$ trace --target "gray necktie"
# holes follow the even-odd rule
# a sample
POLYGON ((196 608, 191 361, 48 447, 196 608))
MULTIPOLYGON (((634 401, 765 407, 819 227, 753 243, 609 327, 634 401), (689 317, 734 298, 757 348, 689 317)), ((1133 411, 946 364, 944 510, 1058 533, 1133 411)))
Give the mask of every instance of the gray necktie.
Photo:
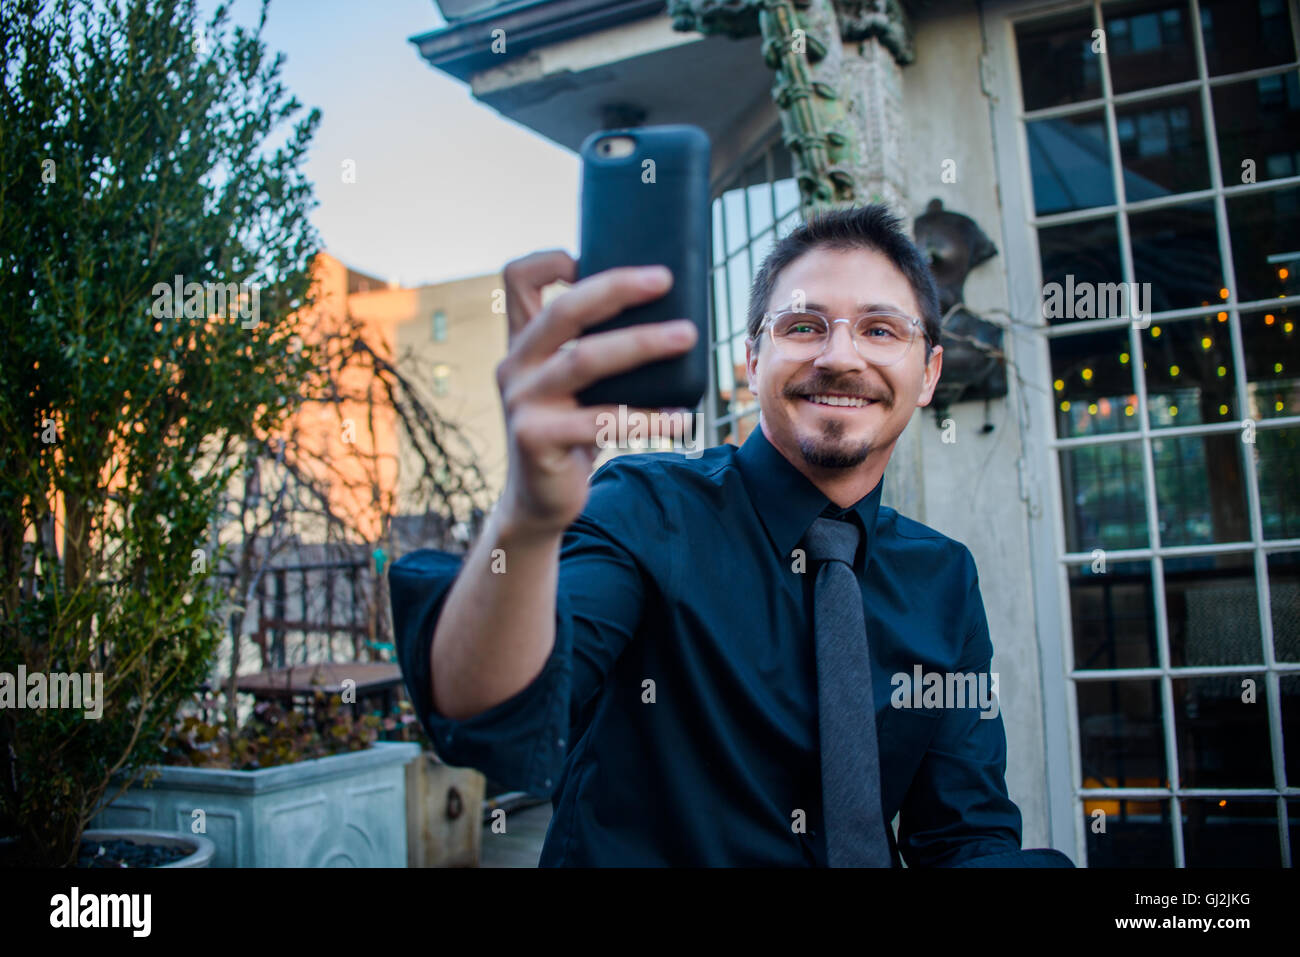
POLYGON ((893 867, 881 804, 880 772, 869 652, 860 587, 852 566, 860 534, 856 524, 822 517, 814 521, 802 541, 810 560, 823 562, 814 583, 814 624, 818 679, 819 720, 823 806, 829 863, 830 867, 893 867))

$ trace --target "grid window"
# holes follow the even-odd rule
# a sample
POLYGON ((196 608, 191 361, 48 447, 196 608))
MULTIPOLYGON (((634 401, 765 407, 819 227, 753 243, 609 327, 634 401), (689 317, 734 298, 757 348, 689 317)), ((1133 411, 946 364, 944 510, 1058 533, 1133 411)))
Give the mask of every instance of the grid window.
POLYGON ((791 156, 779 139, 749 156, 725 182, 713 203, 713 258, 710 289, 713 324, 710 340, 712 381, 708 400, 712 439, 716 443, 742 444, 758 422, 758 399, 748 388, 745 344, 748 333, 749 292, 755 274, 777 239, 786 236, 800 221, 798 188, 793 176, 791 156))
POLYGON ((1299 803, 1297 722, 1300 520, 1300 311, 1293 306, 1300 263, 1300 90, 1292 5, 1274 0, 1126 0, 1092 3, 1015 23, 1025 154, 1044 303, 1065 551, 1060 554, 1070 630, 1065 644, 1073 701, 1076 818, 1089 863, 1095 866, 1291 866, 1299 803))

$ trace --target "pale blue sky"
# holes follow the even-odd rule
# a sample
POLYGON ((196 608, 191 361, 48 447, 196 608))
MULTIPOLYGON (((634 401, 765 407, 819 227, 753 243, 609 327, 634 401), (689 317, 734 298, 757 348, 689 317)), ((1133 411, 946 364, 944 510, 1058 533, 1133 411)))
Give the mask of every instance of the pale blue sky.
MULTIPOLYGON (((576 256, 579 176, 577 157, 472 99, 468 87, 427 65, 407 39, 443 23, 433 0, 272 0, 263 41, 286 55, 281 80, 303 105, 320 107, 323 117, 305 168, 320 203, 312 218, 329 252, 356 269, 410 286, 497 271, 511 258, 536 249, 560 246, 576 256), (343 161, 356 160, 356 183, 342 183, 343 161)), ((254 0, 237 0, 232 10, 234 21, 250 25, 260 5, 254 0)), ((199 7, 205 21, 217 3, 203 0, 199 7)))

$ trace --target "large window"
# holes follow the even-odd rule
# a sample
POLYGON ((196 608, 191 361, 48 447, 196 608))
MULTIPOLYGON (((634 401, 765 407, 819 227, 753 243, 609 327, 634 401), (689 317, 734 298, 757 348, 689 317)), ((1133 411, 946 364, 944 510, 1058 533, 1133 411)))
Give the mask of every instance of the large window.
POLYGON ((745 354, 750 285, 763 259, 779 237, 785 237, 800 221, 798 188, 793 176, 790 153, 778 139, 749 156, 724 183, 712 205, 713 243, 711 294, 713 325, 710 347, 712 352, 712 386, 705 402, 713 431, 711 444, 725 442, 742 444, 758 420, 757 399, 748 388, 745 354))
POLYGON ((1300 832, 1300 328, 1300 310, 1293 304, 1300 267, 1300 80, 1290 5, 1283 0, 1142 0, 1095 3, 1015 22, 1027 208, 1042 286, 1054 426, 1049 443, 1059 471, 1066 672, 1070 682, 1076 820, 1090 866, 1291 865, 1300 832))

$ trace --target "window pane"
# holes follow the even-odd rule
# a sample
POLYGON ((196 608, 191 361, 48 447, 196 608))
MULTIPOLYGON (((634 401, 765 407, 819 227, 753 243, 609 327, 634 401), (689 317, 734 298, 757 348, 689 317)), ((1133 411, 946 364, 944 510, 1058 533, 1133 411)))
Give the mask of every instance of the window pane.
MULTIPOLYGON (((776 242, 775 234, 770 230, 760 237, 755 239, 751 245, 751 260, 755 273, 776 242)), ((738 328, 747 329, 746 322, 741 322, 738 328)))
POLYGON ((1075 668, 1079 670, 1154 667, 1159 664, 1156 642, 1154 594, 1150 561, 1104 562, 1104 555, 1090 563, 1069 568, 1071 610, 1075 668))
POLYGON ((1143 212, 1128 214, 1135 278, 1140 283, 1150 283, 1150 310, 1154 312, 1198 306, 1205 301, 1217 302, 1224 286, 1213 202, 1207 201, 1143 212))
POLYGON ((1126 200, 1134 202, 1175 193, 1204 189, 1210 186, 1209 166, 1200 96, 1193 93, 1180 96, 1116 107, 1117 131, 1123 166, 1126 200))
MULTIPOLYGON (((1267 563, 1275 661, 1300 662, 1300 552, 1274 552, 1267 555, 1267 563)), ((1292 766, 1296 769, 1296 779, 1300 781, 1300 762, 1292 766)))
POLYGON ((1165 559, 1166 604, 1171 666, 1178 667, 1217 665, 1262 664, 1263 654, 1253 553, 1165 559))
POLYGON ((747 243, 749 236, 746 219, 745 201, 743 191, 737 188, 728 190, 721 196, 726 230, 725 242, 727 254, 733 254, 747 243))
POLYGON ((1291 73, 1212 88, 1212 94, 1224 186, 1300 174, 1300 74, 1291 73))
POLYGON ((1292 28, 1288 17, 1286 0, 1200 0, 1202 28, 1208 70, 1211 75, 1238 72, 1293 61, 1295 56, 1292 28))
POLYGON ((1268 798, 1241 798, 1229 796, 1224 798, 1184 798, 1182 803, 1185 863, 1189 867, 1280 867, 1282 863, 1277 816, 1277 802, 1268 798))
POLYGON ((1139 867, 1173 867, 1172 819, 1169 800, 1146 801, 1124 800, 1090 800, 1084 802, 1085 823, 1087 839, 1087 863, 1090 868, 1139 867), (1096 830, 1099 821, 1104 821, 1105 831, 1096 830), (1096 811, 1101 811, 1106 817, 1099 818, 1096 811))
POLYGON ((1213 316, 1153 324, 1141 333, 1150 427, 1183 426, 1239 420, 1228 314, 1223 310, 1213 316))
POLYGON ((773 225, 771 189, 766 180, 766 162, 761 156, 757 161, 749 166, 745 175, 745 181, 751 235, 756 236, 773 225))
POLYGON ((788 213, 799 210, 799 194, 796 181, 792 178, 779 179, 774 184, 774 189, 776 200, 777 216, 784 218, 788 213))
POLYGON ((1179 758, 1180 786, 1190 788, 1231 787, 1272 787, 1273 781, 1268 725, 1267 686, 1262 673, 1223 675, 1172 680, 1176 731, 1179 758))
POLYGON ((747 328, 749 292, 753 276, 748 249, 743 249, 727 262, 727 279, 729 287, 731 315, 731 334, 734 335, 747 328))
POLYGON ((712 305, 715 322, 715 342, 727 340, 730 336, 732 327, 726 283, 726 267, 713 270, 712 295, 712 305))
POLYGON ((730 345, 728 341, 721 341, 714 351, 715 371, 715 380, 719 395, 719 410, 721 414, 732 411, 731 402, 734 392, 734 365, 730 359, 730 345))
POLYGON ((1061 450, 1061 478, 1067 549, 1072 552, 1091 551, 1096 548, 1131 548, 1148 546, 1147 520, 1142 491, 1144 486, 1140 445, 1134 441, 1061 450))
POLYGON ((1141 0, 1137 2, 1108 3, 1103 5, 1102 13, 1105 26, 1112 87, 1116 94, 1195 79, 1197 74, 1189 7, 1186 0, 1141 0))
POLYGON ((1099 110, 1076 115, 1035 121, 1026 124, 1036 214, 1042 215, 1113 204, 1115 197, 1108 142, 1103 112, 1099 110))
POLYGON ((1077 693, 1083 787, 1164 787, 1168 785, 1161 715, 1159 681, 1146 679, 1077 681, 1077 693))
POLYGON ((799 195, 797 185, 794 179, 793 160, 792 155, 782 142, 777 142, 769 151, 772 165, 773 187, 775 196, 776 214, 779 219, 799 207, 799 195))
POLYGON ((1285 308, 1243 314, 1241 322, 1251 418, 1262 419, 1300 414, 1300 335, 1296 330, 1295 313, 1285 308))
POLYGON ((1134 390, 1128 326, 1100 332, 1052 338, 1050 345, 1058 437, 1068 437, 1136 430, 1140 425, 1136 413, 1137 397, 1134 390))
POLYGON ((1044 285, 1044 319, 1052 325, 1093 318, 1114 318, 1113 312, 1124 314, 1122 310, 1112 310, 1111 296, 1096 296, 1097 289, 1108 288, 1122 280, 1117 224, 1113 215, 1101 219, 1039 229, 1038 236, 1042 276, 1044 285), (1053 309, 1049 298, 1059 288, 1063 309, 1053 309))
POLYGON ((1256 430, 1254 443, 1264 538, 1269 539, 1300 537, 1300 499, 1296 492, 1300 485, 1300 429, 1294 428, 1256 430))
POLYGON ((1300 189, 1292 187, 1255 194, 1227 198, 1226 204, 1239 299, 1245 301, 1291 296, 1300 293, 1300 189))
POLYGON ((712 204, 712 215, 713 263, 717 264, 722 262, 725 258, 723 222, 723 205, 721 199, 715 199, 712 204))
POLYGON ((1172 546, 1248 541, 1250 536, 1241 454, 1243 444, 1239 431, 1230 433, 1201 436, 1182 436, 1152 440, 1161 545, 1172 546))
MULTIPOLYGON (((1300 675, 1291 674, 1279 676, 1279 685, 1284 752, 1284 759, 1287 769, 1286 775, 1287 785, 1291 787, 1300 786, 1300 675)), ((1293 844, 1293 854, 1297 848, 1293 844)))
POLYGON ((1084 9, 1056 17, 1019 24, 1016 29, 1019 66, 1025 110, 1033 110, 1102 97, 1099 58, 1092 50, 1094 24, 1090 10, 1084 9))

